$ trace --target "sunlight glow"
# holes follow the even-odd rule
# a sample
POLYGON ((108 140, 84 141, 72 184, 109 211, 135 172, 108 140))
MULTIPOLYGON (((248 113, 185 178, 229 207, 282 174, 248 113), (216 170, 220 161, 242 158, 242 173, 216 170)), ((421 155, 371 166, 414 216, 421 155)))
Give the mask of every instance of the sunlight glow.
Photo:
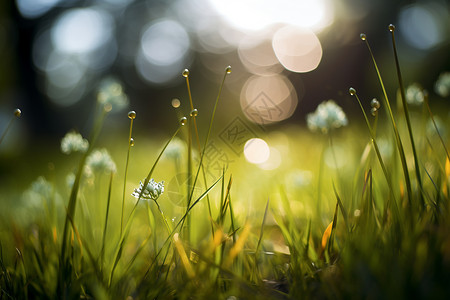
POLYGON ((253 31, 263 29, 271 25, 281 23, 294 25, 303 27, 319 29, 330 24, 333 7, 331 1, 323 0, 317 0, 313 1, 305 0, 292 1, 286 0, 248 0, 244 1, 240 0, 231 0, 227 1, 215 0, 209 0, 212 7, 228 21, 233 26, 244 31, 253 31))
POLYGON ((244 155, 247 161, 253 164, 260 164, 265 162, 269 159, 270 155, 270 149, 267 143, 263 140, 259 138, 253 138, 248 140, 245 144, 244 149, 244 155))

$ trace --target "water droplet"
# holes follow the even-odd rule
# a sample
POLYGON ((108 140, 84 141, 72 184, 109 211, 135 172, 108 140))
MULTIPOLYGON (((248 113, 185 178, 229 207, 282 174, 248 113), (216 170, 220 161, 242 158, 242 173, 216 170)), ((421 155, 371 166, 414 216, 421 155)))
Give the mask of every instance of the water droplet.
POLYGON ((378 111, 378 109, 374 107, 373 108, 372 106, 371 111, 372 116, 376 116, 378 111))
POLYGON ((133 147, 135 143, 133 138, 130 138, 130 139, 129 143, 131 147, 133 147))
POLYGON ((374 97, 371 101, 371 107, 378 109, 380 108, 380 102, 375 98, 374 97))
POLYGON ((128 117, 133 120, 134 119, 136 118, 136 112, 135 111, 132 111, 128 112, 128 117))
POLYGON ((183 77, 187 78, 189 75, 189 70, 188 69, 184 69, 184 71, 182 73, 183 77))
POLYGON ((352 95, 352 96, 356 94, 356 90, 355 89, 351 87, 349 90, 350 95, 352 95))
POLYGON ((362 33, 360 35, 361 40, 365 41, 366 39, 366 34, 362 33))
POLYGON ((395 30, 395 26, 393 24, 389 24, 388 28, 390 32, 393 32, 395 30))
POLYGON ((182 117, 180 120, 180 124, 183 125, 185 125, 187 122, 187 118, 186 117, 182 117))
POLYGON ((198 110, 196 109, 194 109, 190 112, 190 116, 193 117, 199 116, 198 115, 198 110))
POLYGON ((18 108, 14 110, 14 114, 18 119, 20 117, 22 113, 20 109, 18 108))
POLYGON ((232 70, 231 71, 231 66, 227 66, 226 70, 226 74, 230 74, 232 70))

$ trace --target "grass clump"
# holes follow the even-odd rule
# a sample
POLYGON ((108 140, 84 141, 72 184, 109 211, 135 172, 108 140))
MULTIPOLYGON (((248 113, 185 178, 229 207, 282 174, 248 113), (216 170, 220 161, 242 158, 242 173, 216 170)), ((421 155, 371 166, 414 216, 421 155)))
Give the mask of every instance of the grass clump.
POLYGON ((162 145, 150 147, 151 153, 157 154, 151 167, 147 166, 149 149, 141 157, 132 135, 137 112, 129 111, 130 124, 124 166, 116 165, 108 151, 95 148, 104 120, 115 104, 121 106, 126 99, 117 83, 102 88, 98 103, 98 116, 88 139, 73 131, 62 140, 62 151, 78 161, 76 169, 68 178, 66 187, 59 180, 39 177, 22 196, 21 207, 3 215, 0 224, 0 298, 70 299, 74 298, 117 299, 323 299, 449 298, 450 294, 450 209, 449 205, 450 159, 447 148, 448 141, 430 106, 428 93, 415 86, 416 93, 423 93, 422 119, 430 120, 431 127, 411 116, 395 46, 394 27, 390 26, 400 88, 401 112, 393 110, 366 35, 361 35, 369 50, 382 90, 382 103, 376 99, 366 102, 358 96, 355 88, 348 90, 361 108, 368 133, 352 126, 334 131, 348 123, 346 115, 334 101, 328 101, 307 118, 309 126, 326 134, 327 141, 296 128, 290 142, 300 152, 285 165, 267 175, 239 164, 221 172, 215 180, 208 182, 204 157, 211 134, 222 88, 231 68, 226 68, 206 133, 197 126, 198 110, 194 106, 189 84, 189 70, 183 71, 188 91, 190 112, 188 118, 182 117, 172 136, 162 145), (167 184, 172 177, 176 179, 176 201, 169 198, 172 191, 167 184), (320 170, 314 174, 294 169, 300 164, 306 168, 320 170), (342 165, 343 154, 337 150, 344 146, 346 163, 342 165), (391 122, 385 125, 377 120, 385 117, 391 122), (309 141, 309 149, 301 150, 305 140, 309 141), (409 147, 404 146, 405 135, 409 140, 409 147), (327 162, 328 149, 331 154, 331 163, 327 162), (385 108, 385 115, 381 117, 381 105, 385 108), (323 150, 311 153, 310 148, 323 150))

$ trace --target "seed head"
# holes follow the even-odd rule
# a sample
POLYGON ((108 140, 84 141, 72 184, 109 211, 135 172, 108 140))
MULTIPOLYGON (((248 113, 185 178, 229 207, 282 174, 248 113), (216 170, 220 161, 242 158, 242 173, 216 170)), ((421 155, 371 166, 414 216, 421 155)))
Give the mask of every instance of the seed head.
POLYGON ((187 118, 186 117, 182 117, 180 120, 180 124, 183 125, 185 125, 187 122, 187 118))
POLYGON ((184 69, 183 73, 182 71, 182 76, 186 78, 189 76, 189 70, 188 69, 184 69))
POLYGON ((366 39, 366 34, 362 33, 360 35, 361 40, 365 41, 366 39))
POLYGON ((349 90, 350 95, 352 95, 352 96, 356 94, 356 90, 355 89, 351 87, 349 90))
POLYGON ((226 70, 226 74, 230 74, 231 72, 231 66, 227 66, 226 70))
POLYGON ((393 24, 389 24, 388 28, 390 32, 394 32, 395 30, 395 26, 393 24))

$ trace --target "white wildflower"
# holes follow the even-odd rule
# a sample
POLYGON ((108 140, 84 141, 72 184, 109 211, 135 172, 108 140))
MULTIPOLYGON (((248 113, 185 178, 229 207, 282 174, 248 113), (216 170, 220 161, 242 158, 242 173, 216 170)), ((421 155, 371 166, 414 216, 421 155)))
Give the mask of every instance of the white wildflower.
POLYGON ((435 92, 442 97, 448 97, 450 94, 450 72, 444 72, 439 75, 438 79, 435 84, 435 92))
POLYGON ((321 131, 326 134, 330 129, 345 126, 348 124, 347 118, 341 107, 336 104, 333 100, 329 100, 321 103, 317 108, 315 112, 307 115, 307 124, 309 129, 313 131, 321 131))
POLYGON ((166 157, 170 159, 177 160, 179 160, 187 148, 185 142, 179 138, 175 137, 169 144, 166 149, 164 153, 166 157))
POLYGON ((61 141, 61 151, 65 154, 69 154, 72 152, 79 152, 77 151, 83 152, 87 151, 87 150, 89 146, 89 142, 81 136, 81 134, 72 131, 72 132, 67 133, 61 141))
POLYGON ((121 83, 115 79, 111 78, 105 78, 100 84, 98 91, 97 99, 99 103, 105 106, 110 106, 113 111, 119 111, 127 107, 128 103, 128 97, 124 92, 121 83))
POLYGON ((140 187, 133 190, 135 191, 131 194, 136 198, 139 198, 140 194, 142 193, 141 199, 152 200, 157 200, 164 191, 164 181, 162 181, 158 183, 153 180, 155 179, 151 179, 148 183, 144 189, 144 185, 141 181, 139 186, 140 187))
POLYGON ((417 83, 413 83, 406 88, 405 97, 408 104, 415 105, 420 105, 423 103, 424 99, 424 95, 422 87, 417 83))
POLYGON ((55 191, 53 185, 49 182, 42 176, 40 176, 35 180, 27 190, 23 193, 22 198, 27 206, 34 209, 37 208, 41 208, 44 206, 48 206, 53 200, 56 204, 61 201, 60 195, 55 191))
POLYGON ((86 166, 95 172, 108 172, 106 173, 116 172, 116 165, 114 162, 106 149, 102 149, 98 150, 94 150, 87 158, 86 162, 86 166))

